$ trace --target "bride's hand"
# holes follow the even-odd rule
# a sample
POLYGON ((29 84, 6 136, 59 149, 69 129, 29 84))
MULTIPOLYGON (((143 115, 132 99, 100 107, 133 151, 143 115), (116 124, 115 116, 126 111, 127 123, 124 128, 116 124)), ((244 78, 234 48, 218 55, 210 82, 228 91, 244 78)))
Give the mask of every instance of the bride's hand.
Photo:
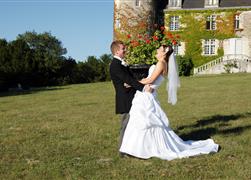
POLYGON ((152 88, 150 84, 148 84, 144 86, 144 91, 147 92, 152 93, 154 89, 152 88))
POLYGON ((146 85, 147 83, 148 85, 147 78, 144 78, 139 81, 139 82, 146 85))
POLYGON ((141 83, 147 78, 144 78, 139 81, 141 83))

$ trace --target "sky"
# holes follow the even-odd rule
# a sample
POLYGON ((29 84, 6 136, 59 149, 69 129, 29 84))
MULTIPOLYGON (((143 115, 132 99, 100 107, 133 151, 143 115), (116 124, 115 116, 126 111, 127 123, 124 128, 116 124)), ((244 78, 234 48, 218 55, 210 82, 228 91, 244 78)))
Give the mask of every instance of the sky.
POLYGON ((84 61, 89 56, 96 56, 97 58, 104 54, 110 54, 110 50, 109 48, 112 41, 113 35, 113 0, 0 0, 0 38, 5 39, 9 42, 15 40, 18 34, 22 34, 28 31, 34 31, 38 33, 49 32, 62 42, 63 47, 67 49, 66 57, 71 57, 78 61, 84 61))

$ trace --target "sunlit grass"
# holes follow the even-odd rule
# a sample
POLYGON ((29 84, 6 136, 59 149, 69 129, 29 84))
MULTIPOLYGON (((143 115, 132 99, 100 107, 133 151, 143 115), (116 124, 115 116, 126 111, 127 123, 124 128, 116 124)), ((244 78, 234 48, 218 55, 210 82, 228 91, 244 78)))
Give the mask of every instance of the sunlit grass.
POLYGON ((114 114, 114 90, 111 82, 76 85, 38 89, 27 92, 0 94, 0 179, 168 179, 251 179, 251 158, 250 154, 251 138, 251 74, 228 74, 224 75, 182 78, 178 104, 174 106, 168 105, 164 83, 159 90, 159 100, 169 119, 171 127, 184 139, 204 139, 211 136, 222 148, 220 153, 170 161, 165 161, 154 158, 147 160, 141 160, 134 158, 119 158, 118 153, 118 147, 119 117, 114 114))

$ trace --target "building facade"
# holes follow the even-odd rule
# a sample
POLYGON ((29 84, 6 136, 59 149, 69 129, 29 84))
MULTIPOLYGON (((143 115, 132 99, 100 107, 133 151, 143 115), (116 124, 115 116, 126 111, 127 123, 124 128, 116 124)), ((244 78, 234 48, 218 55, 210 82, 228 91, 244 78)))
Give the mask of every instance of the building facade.
POLYGON ((192 59, 195 67, 194 74, 215 74, 227 72, 251 72, 251 1, 243 0, 161 0, 136 0, 129 1, 115 0, 114 15, 114 39, 122 37, 123 32, 130 32, 140 30, 145 30, 151 33, 153 24, 156 23, 164 25, 167 31, 180 34, 181 38, 181 43, 174 47, 176 55, 183 56, 192 59))

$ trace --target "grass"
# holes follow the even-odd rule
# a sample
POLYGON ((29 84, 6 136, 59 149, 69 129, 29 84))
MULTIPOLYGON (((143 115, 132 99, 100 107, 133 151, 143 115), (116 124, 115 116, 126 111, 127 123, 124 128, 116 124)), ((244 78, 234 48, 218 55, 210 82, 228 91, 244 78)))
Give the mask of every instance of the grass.
POLYGON ((251 139, 251 74, 229 74, 224 75, 181 78, 182 86, 179 91, 179 100, 176 106, 167 105, 166 99, 165 84, 162 85, 159 91, 159 98, 162 106, 169 118, 170 123, 175 132, 184 139, 204 139, 211 136, 222 148, 219 153, 169 161, 162 160, 155 158, 144 160, 133 158, 119 158, 118 153, 119 116, 114 114, 114 91, 111 82, 76 85, 38 89, 31 91, 19 93, 8 93, 0 94, 0 179, 251 179, 251 155, 250 151, 251 139))

